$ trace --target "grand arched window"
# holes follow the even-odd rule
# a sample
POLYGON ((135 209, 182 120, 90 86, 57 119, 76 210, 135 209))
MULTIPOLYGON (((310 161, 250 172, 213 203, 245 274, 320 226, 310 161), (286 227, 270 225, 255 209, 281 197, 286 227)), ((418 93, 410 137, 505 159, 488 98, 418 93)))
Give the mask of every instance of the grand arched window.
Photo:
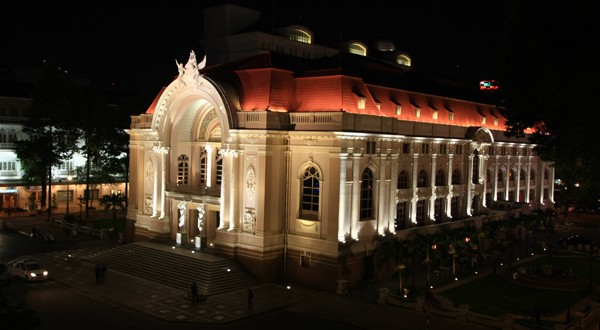
POLYGON ((373 219, 373 203, 374 193, 373 195, 374 187, 373 172, 367 167, 363 172, 361 178, 360 207, 360 219, 364 220, 373 219))
POLYGON ((397 188, 398 189, 404 189, 408 188, 408 176, 407 172, 403 170, 404 171, 401 171, 398 177, 397 188))
POLYGON ((441 186, 445 185, 445 174, 444 170, 440 169, 438 169, 437 173, 436 171, 435 184, 437 186, 441 186))
POLYGON ((478 150, 475 150, 473 156, 473 170, 472 183, 474 184, 478 184, 480 175, 479 174, 479 154, 478 150))
POLYGON ((417 187, 426 187, 428 186, 427 171, 423 170, 421 170, 418 175, 417 180, 417 187))
POLYGON ((456 169, 455 169, 452 174, 452 183, 453 185, 457 185, 461 184, 461 174, 460 170, 456 169))
POLYGON ((318 214, 319 208, 321 187, 320 186, 320 173, 317 168, 313 166, 309 166, 304 171, 301 180, 302 184, 301 201, 301 212, 303 218, 316 219, 318 218, 318 214))
POLYGON ((207 169, 208 164, 207 153, 206 149, 203 146, 200 150, 199 155, 199 170, 200 182, 201 186, 205 187, 207 183, 208 173, 208 167, 207 169))
POLYGON ((223 152, 221 149, 217 149, 216 152, 217 156, 216 161, 216 185, 221 185, 223 177, 223 152))
POLYGON ((187 155, 182 155, 178 156, 178 165, 177 184, 179 185, 184 184, 182 185, 186 185, 188 184, 189 166, 189 159, 187 155))

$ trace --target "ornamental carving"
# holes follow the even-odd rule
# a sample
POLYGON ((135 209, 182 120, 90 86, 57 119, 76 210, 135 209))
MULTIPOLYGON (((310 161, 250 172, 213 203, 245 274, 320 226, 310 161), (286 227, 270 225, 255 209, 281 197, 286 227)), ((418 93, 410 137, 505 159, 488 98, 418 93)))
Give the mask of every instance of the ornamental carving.
POLYGON ((153 164, 151 159, 148 159, 146 163, 146 168, 145 177, 146 181, 152 181, 153 175, 154 175, 154 171, 153 164))
POLYGON ((249 166, 247 170, 246 181, 246 190, 249 196, 254 196, 256 191, 256 182, 255 171, 253 166, 249 166))
POLYGON ((248 232, 253 234, 255 233, 256 223, 256 216, 254 211, 250 209, 247 209, 244 214, 243 219, 242 229, 244 232, 248 232))

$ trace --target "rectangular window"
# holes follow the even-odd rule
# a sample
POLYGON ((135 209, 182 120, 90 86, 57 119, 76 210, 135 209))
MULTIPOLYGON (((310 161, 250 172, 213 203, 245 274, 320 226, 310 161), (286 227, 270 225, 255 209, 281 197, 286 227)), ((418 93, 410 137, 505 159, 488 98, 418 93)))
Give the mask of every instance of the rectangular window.
POLYGON ((396 215, 395 224, 396 230, 405 229, 406 225, 407 207, 407 202, 403 201, 404 202, 398 202, 396 208, 396 215))
POLYGON ((484 126, 486 123, 486 117, 482 117, 482 122, 481 122, 484 126))
POLYGON ((401 115, 402 109, 401 105, 396 105, 395 109, 396 111, 396 115, 400 116, 401 115))
POLYGON ((72 201, 73 193, 73 191, 69 189, 68 191, 66 190, 61 190, 57 191, 56 198, 57 196, 57 201, 72 201))
POLYGON ((420 117, 421 109, 419 108, 415 108, 415 117, 419 118, 420 117))
POLYGON ((301 255, 300 263, 302 268, 310 268, 310 255, 301 255))
POLYGON ((455 154, 462 154, 462 145, 456 145, 456 150, 455 154))
POLYGON ((498 123, 499 121, 496 117, 494 120, 494 126, 498 126, 498 123))
POLYGON ((403 154, 407 154, 410 153, 410 144, 408 143, 403 143, 403 154))
POLYGON ((454 113, 449 113, 449 118, 448 116, 449 121, 453 121, 454 119, 454 113))
POLYGON ((447 152, 447 145, 445 144, 440 144, 439 147, 439 154, 446 154, 447 152))
POLYGON ((367 141, 366 146, 366 154, 376 154, 376 142, 374 141, 367 141))
POLYGON ((432 113, 433 119, 437 120, 438 118, 438 111, 433 111, 433 115, 432 113))
POLYGON ((424 142, 421 146, 421 154, 429 154, 429 144, 425 143, 424 142))
MULTIPOLYGON (((99 191, 98 189, 94 189, 96 190, 91 190, 91 199, 90 197, 89 200, 96 200, 98 199, 99 191)), ((88 195, 89 196, 90 196, 89 192, 90 190, 85 190, 84 193, 84 199, 88 199, 88 195)))
POLYGON ((378 110, 381 110, 381 103, 376 103, 376 106, 378 110))
POLYGON ((489 150, 489 155, 493 155, 491 156, 495 155, 495 149, 494 147, 490 147, 489 150))

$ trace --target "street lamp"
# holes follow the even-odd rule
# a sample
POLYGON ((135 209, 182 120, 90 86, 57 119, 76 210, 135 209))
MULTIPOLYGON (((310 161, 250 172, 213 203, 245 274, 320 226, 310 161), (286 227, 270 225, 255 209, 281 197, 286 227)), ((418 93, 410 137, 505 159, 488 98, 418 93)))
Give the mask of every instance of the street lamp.
POLYGON ((69 186, 71 179, 72 181, 72 177, 73 176, 69 175, 67 177, 67 185, 66 208, 66 213, 68 216, 69 212, 69 205, 70 193, 69 186))
POLYGON ((452 258, 452 275, 455 276, 456 274, 456 250, 454 246, 454 243, 451 243, 448 249, 448 253, 451 254, 452 258))

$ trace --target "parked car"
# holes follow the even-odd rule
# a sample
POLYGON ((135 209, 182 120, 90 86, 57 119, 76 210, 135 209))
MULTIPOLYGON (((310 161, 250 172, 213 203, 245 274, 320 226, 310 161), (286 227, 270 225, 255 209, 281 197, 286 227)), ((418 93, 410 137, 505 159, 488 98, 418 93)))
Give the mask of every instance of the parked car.
POLYGON ((6 263, 7 268, 10 274, 16 277, 24 279, 31 282, 47 280, 48 278, 49 272, 42 266, 40 262, 34 259, 16 259, 6 263))

